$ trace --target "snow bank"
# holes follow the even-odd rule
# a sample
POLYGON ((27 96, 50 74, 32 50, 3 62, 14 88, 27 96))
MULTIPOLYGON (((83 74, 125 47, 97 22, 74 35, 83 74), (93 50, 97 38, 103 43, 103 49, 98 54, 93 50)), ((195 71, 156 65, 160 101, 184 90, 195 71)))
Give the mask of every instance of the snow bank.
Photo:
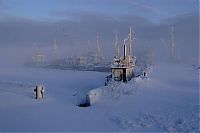
POLYGON ((101 87, 103 88, 92 89, 94 90, 89 91, 87 95, 86 96, 86 102, 90 104, 91 105, 95 104, 101 97, 103 93, 103 89, 105 88, 101 87))
POLYGON ((118 98, 124 95, 128 95, 132 93, 133 90, 134 92, 137 88, 138 83, 143 79, 140 75, 139 77, 136 77, 131 80, 127 83, 121 82, 117 82, 113 81, 111 82, 106 86, 100 87, 89 91, 86 96, 86 103, 89 103, 91 105, 95 104, 97 102, 103 97, 104 99, 109 98, 118 98), (132 87, 129 86, 131 85, 132 87))

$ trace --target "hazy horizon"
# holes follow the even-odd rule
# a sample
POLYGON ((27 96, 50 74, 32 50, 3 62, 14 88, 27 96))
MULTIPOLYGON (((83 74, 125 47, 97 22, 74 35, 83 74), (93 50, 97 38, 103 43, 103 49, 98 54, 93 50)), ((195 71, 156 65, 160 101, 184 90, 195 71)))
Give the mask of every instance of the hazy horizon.
POLYGON ((123 45, 123 39, 126 38, 130 25, 134 30, 135 34, 135 38, 133 50, 136 53, 148 48, 152 49, 157 57, 166 56, 169 54, 169 29, 170 25, 174 25, 175 33, 176 52, 179 57, 184 58, 188 57, 187 61, 194 57, 197 62, 199 49, 198 45, 199 41, 199 1, 195 0, 134 0, 136 1, 127 0, 123 1, 119 0, 102 0, 104 1, 90 0, 83 1, 79 0, 71 1, 57 0, 41 1, 21 0, 17 1, 7 0, 0 0, 0 49, 3 51, 7 50, 4 54, 6 58, 9 54, 13 55, 13 59, 18 56, 25 57, 30 56, 34 51, 35 44, 38 49, 45 54, 50 53, 53 49, 53 44, 55 39, 57 40, 59 53, 61 57, 77 54, 78 56, 87 52, 95 50, 96 44, 96 35, 99 33, 102 52, 105 57, 111 59, 114 55, 114 31, 117 30, 119 38, 119 45, 123 45))

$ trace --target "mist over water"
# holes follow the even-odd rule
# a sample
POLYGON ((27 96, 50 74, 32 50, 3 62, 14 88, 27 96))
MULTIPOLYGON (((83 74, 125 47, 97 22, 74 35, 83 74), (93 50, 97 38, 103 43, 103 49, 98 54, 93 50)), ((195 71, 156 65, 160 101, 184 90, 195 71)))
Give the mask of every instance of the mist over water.
MULTIPOLYGON (((114 31, 117 30, 119 39, 120 51, 122 51, 123 41, 128 35, 128 30, 130 26, 134 29, 133 53, 136 57, 146 50, 152 51, 155 62, 164 62, 170 60, 170 37, 169 33, 171 24, 174 26, 174 31, 175 53, 177 59, 182 62, 193 63, 197 63, 199 60, 199 18, 198 5, 192 4, 186 7, 191 10, 187 12, 180 8, 179 13, 161 19, 156 21, 149 17, 142 14, 127 13, 127 14, 115 17, 109 14, 86 12, 74 12, 58 11, 50 14, 61 18, 57 19, 45 19, 41 20, 30 18, 8 15, 4 13, 4 7, 0 11, 1 15, 0 22, 0 52, 1 66, 22 66, 26 60, 31 60, 32 55, 37 51, 45 55, 46 60, 52 58, 54 40, 56 39, 58 46, 58 54, 59 58, 65 58, 71 56, 79 56, 87 54, 89 52, 96 52, 96 35, 99 35, 100 46, 103 57, 106 61, 110 61, 115 56, 114 39, 115 41, 114 31), (72 19, 68 19, 70 15, 72 19)), ((148 6, 131 3, 135 6, 138 5, 141 10, 148 6)), ((166 9, 160 5, 159 9, 166 9)), ((153 9, 152 14, 156 16, 153 9)), ((165 13, 170 12, 166 10, 165 13)))

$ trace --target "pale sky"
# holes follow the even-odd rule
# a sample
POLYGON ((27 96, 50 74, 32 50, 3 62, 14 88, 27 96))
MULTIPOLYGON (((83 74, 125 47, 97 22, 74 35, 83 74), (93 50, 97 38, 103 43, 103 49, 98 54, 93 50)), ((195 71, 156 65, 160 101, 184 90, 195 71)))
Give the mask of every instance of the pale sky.
POLYGON ((104 15, 116 18, 126 15, 132 15, 141 16, 149 19, 155 22, 159 21, 163 19, 178 15, 194 12, 198 10, 198 0, 0 0, 0 16, 10 16, 27 18, 37 20, 49 20, 72 19, 77 18, 77 14, 92 14, 96 15, 97 14, 104 15))

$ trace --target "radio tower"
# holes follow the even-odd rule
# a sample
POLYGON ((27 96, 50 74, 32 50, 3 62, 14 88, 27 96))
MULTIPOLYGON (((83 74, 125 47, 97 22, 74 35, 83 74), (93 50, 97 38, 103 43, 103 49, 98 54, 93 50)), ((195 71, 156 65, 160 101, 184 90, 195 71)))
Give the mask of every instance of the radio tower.
POLYGON ((53 50, 55 58, 57 58, 57 48, 58 50, 57 40, 55 39, 54 41, 53 50))
POLYGON ((99 36, 98 33, 96 38, 97 50, 97 55, 99 58, 100 54, 100 49, 99 40, 99 36))
POLYGON ((170 28, 170 37, 171 47, 170 45, 171 49, 171 55, 173 61, 175 58, 175 49, 174 36, 174 27, 173 24, 170 28))
POLYGON ((96 36, 97 42, 96 41, 97 45, 97 62, 100 63, 102 59, 100 47, 99 40, 99 34, 97 32, 97 38, 96 36))

